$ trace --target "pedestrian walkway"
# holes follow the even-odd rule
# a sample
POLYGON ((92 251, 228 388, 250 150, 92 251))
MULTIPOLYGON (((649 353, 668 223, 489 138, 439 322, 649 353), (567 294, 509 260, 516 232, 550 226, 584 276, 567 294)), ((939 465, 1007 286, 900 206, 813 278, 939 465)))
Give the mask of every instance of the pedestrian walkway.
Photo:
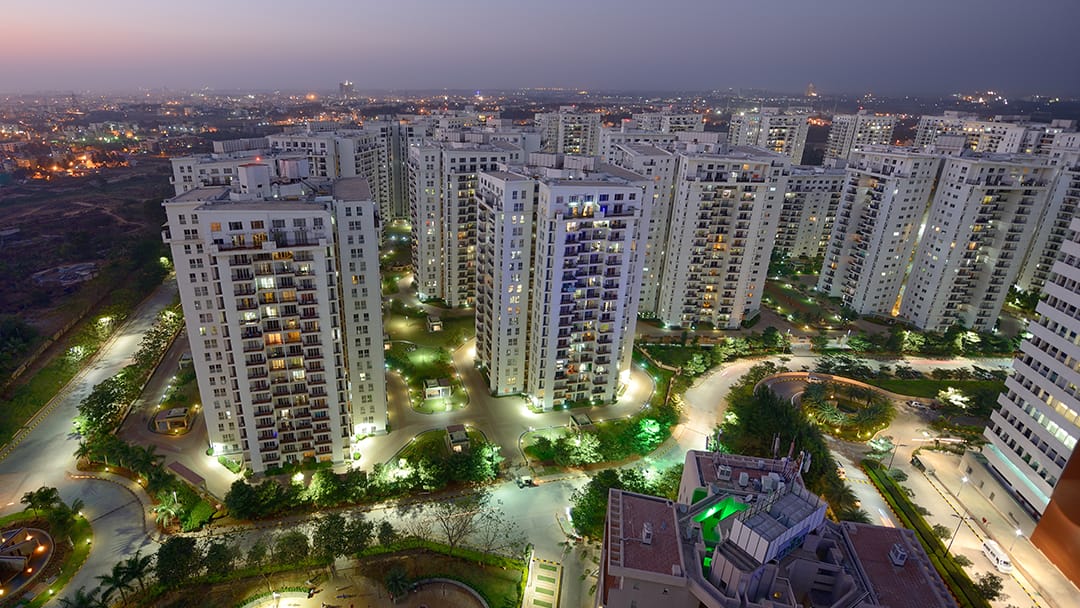
POLYGON ((522 605, 523 608, 558 608, 561 589, 562 563, 539 558, 533 557, 530 563, 529 574, 522 605))

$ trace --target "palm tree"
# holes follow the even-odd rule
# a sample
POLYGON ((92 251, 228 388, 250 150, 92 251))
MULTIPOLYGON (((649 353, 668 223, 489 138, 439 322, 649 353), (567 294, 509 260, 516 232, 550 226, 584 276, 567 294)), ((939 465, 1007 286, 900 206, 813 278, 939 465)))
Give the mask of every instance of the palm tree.
POLYGON ((182 511, 182 507, 171 492, 163 492, 158 495, 159 503, 154 509, 156 516, 156 523, 164 527, 166 527, 171 524, 173 520, 178 518, 182 511))
POLYGON ((409 583, 408 578, 404 570, 400 568, 393 568, 387 572, 384 579, 384 583, 393 601, 396 601, 407 593, 409 588, 409 583))
POLYGON ((126 591, 132 590, 131 578, 124 566, 124 562, 118 562, 113 564, 111 572, 106 574, 95 577, 101 582, 104 589, 102 593, 102 601, 108 603, 109 599, 114 591, 119 591, 122 599, 122 604, 126 604, 126 591))
POLYGON ((60 605, 64 608, 101 608, 106 605, 98 598, 98 590, 95 589, 89 592, 84 591, 85 587, 80 587, 73 596, 60 598, 60 605))
POLYGON ((143 475, 148 475, 164 456, 156 453, 156 446, 133 446, 127 457, 128 462, 128 466, 131 470, 143 475))
POLYGON ((140 594, 145 591, 145 579, 150 573, 154 557, 153 555, 141 556, 141 550, 134 555, 129 557, 122 563, 129 580, 138 582, 140 594))
POLYGON ((57 489, 52 487, 42 487, 38 489, 24 494, 20 502, 34 510, 35 514, 39 514, 42 510, 46 512, 50 510, 60 502, 60 497, 57 489))
POLYGON ((96 450, 92 442, 88 440, 79 441, 78 447, 74 454, 77 460, 80 459, 85 459, 89 464, 96 450))

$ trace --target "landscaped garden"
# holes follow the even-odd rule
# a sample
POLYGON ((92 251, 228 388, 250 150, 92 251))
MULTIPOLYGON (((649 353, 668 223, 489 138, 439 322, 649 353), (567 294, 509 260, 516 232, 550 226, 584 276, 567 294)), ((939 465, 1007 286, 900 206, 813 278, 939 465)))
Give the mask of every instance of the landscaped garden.
POLYGON ((766 280, 762 303, 791 322, 819 329, 840 329, 848 326, 848 322, 858 317, 845 309, 836 302, 801 284, 784 280, 766 280))
POLYGON ((891 399, 872 388, 841 382, 808 384, 801 396, 800 405, 807 416, 828 434, 842 439, 856 441, 865 440, 889 425, 895 413, 891 399))
POLYGON ((452 349, 457 348, 475 335, 475 322, 473 315, 440 317, 442 329, 438 331, 431 331, 428 326, 428 315, 421 309, 408 306, 399 300, 395 300, 391 305, 391 312, 386 319, 386 331, 391 341, 405 341, 428 347, 452 349))
POLYGON ((398 372, 407 384, 411 406, 415 409, 425 413, 444 412, 465 407, 468 402, 468 396, 464 389, 451 360, 450 353, 444 348, 424 346, 408 342, 394 342, 386 352, 385 358, 388 369, 398 372), (441 383, 445 385, 434 389, 442 395, 427 397, 428 383, 441 383))

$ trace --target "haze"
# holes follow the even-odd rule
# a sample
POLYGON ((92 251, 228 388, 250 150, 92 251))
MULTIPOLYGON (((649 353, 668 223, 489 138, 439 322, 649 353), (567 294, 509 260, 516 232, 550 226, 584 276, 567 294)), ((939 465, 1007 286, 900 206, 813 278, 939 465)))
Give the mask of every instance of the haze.
POLYGON ((395 88, 480 88, 561 87, 632 90, 758 88, 796 93, 812 81, 822 93, 928 94, 990 88, 1018 94, 1080 95, 1080 76, 1073 42, 1080 6, 1075 0, 903 0, 766 0, 754 2, 680 0, 482 0, 306 1, 194 0, 166 2, 140 0, 52 1, 7 0, 0 49, 0 91, 128 90, 140 87, 328 90, 344 79, 352 79, 360 90, 395 88))

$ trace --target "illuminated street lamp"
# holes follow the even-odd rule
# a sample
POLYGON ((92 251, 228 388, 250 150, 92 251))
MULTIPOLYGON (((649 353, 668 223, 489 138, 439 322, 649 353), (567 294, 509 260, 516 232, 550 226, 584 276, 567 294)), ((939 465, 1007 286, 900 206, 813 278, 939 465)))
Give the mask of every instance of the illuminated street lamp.
POLYGON ((1015 534, 1013 539, 1010 545, 1009 550, 1011 553, 1016 542, 1023 534, 1021 529, 1018 528, 1014 530, 1015 534))
POLYGON ((969 481, 969 479, 966 475, 961 478, 961 485, 955 495, 958 498, 960 494, 965 486, 969 481))

